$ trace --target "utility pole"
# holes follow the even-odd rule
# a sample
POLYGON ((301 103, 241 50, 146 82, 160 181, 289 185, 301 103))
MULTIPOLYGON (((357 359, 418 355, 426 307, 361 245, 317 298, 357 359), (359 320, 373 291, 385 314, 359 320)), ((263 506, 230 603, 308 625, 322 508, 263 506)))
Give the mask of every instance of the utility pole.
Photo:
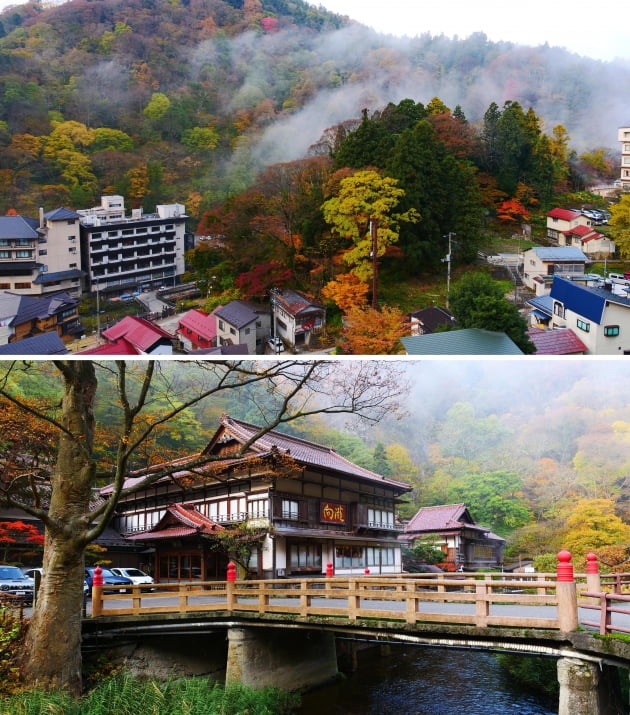
POLYGON ((451 274, 451 265, 452 243, 452 237, 457 234, 453 232, 449 232, 447 236, 443 236, 448 238, 448 253, 446 257, 441 261, 447 263, 447 284, 446 305, 446 309, 449 309, 450 280, 451 274))
POLYGON ((376 219, 370 219, 369 223, 372 241, 372 259, 373 267, 372 296, 372 307, 375 311, 377 309, 378 271, 378 245, 377 241, 378 227, 378 223, 376 219))

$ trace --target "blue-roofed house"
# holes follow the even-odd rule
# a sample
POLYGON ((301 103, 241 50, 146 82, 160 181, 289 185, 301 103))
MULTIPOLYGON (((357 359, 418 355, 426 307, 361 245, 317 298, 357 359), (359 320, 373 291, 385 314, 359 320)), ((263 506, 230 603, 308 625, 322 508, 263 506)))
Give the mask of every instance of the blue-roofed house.
POLYGON ((573 246, 559 246, 557 247, 535 247, 524 252, 523 259, 523 281, 526 287, 533 291, 538 296, 550 291, 552 280, 555 275, 585 282, 587 278, 585 272, 585 268, 589 260, 582 250, 573 246))
POLYGON ((271 324, 270 308, 246 301, 236 300, 216 309, 213 313, 216 321, 216 328, 217 346, 236 345, 247 345, 248 355, 263 354, 265 339, 270 334, 271 324))
POLYGON ((587 355, 630 355, 630 299, 612 292, 610 283, 598 288, 587 286, 556 276, 553 281, 550 294, 551 302, 551 317, 549 328, 571 328, 587 348, 587 355))

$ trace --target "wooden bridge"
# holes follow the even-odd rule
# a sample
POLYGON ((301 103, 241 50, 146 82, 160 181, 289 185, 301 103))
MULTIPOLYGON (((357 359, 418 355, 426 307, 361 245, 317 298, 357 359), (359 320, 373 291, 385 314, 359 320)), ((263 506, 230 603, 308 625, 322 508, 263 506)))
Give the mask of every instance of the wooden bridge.
POLYGON ((109 634, 167 633, 173 631, 227 628, 230 647, 242 655, 230 659, 238 662, 231 677, 228 651, 228 679, 248 680, 247 670, 254 646, 259 651, 268 635, 251 644, 252 633, 275 628, 349 634, 362 638, 543 654, 557 657, 559 678, 567 705, 560 712, 590 715, 612 711, 594 704, 601 695, 600 677, 605 667, 630 668, 630 642, 613 634, 630 634, 630 596, 623 593, 630 578, 600 576, 596 562, 589 562, 589 573, 574 575, 569 556, 559 563, 557 574, 447 573, 408 574, 386 577, 366 574, 346 577, 237 581, 233 570, 224 582, 156 584, 150 592, 144 586, 133 586, 130 593, 116 593, 117 587, 93 587, 91 610, 84 622, 84 636, 89 639, 109 634), (586 689, 590 698, 583 706, 575 700, 584 696, 583 684, 575 693, 570 684, 585 678, 593 685, 586 689), (562 675, 568 667, 571 675, 562 675))

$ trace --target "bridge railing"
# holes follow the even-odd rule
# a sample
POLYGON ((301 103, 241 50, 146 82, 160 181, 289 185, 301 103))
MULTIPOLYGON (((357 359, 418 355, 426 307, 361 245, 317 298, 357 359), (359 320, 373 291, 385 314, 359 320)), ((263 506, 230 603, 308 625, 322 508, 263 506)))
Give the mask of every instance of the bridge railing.
POLYGON ((614 632, 630 634, 630 628, 619 623, 615 623, 615 616, 621 617, 626 616, 630 616, 630 594, 624 595, 616 593, 602 592, 583 592, 583 596, 589 598, 592 602, 583 604, 582 608, 598 612, 599 616, 598 621, 581 619, 581 624, 587 626, 598 628, 601 635, 606 635, 614 632), (625 608, 622 604, 628 604, 625 608))
POLYGON ((152 592, 141 591, 141 586, 133 587, 131 593, 115 593, 114 587, 108 586, 108 594, 94 588, 92 604, 92 616, 115 616, 198 611, 227 611, 231 613, 292 614, 300 617, 317 616, 344 618, 351 622, 364 619, 399 621, 411 624, 423 622, 467 624, 479 627, 502 626, 560 629, 561 625, 558 616, 559 609, 557 583, 555 579, 534 579, 505 575, 498 579, 496 574, 418 574, 411 578, 407 576, 387 577, 373 576, 208 582, 156 585, 152 592))

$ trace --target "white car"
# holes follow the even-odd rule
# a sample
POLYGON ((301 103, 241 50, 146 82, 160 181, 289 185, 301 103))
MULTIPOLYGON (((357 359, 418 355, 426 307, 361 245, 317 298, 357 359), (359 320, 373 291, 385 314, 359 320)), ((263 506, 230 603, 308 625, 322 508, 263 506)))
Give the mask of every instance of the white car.
POLYGON ((283 342, 280 337, 276 336, 272 336, 267 339, 267 344, 271 351, 276 354, 284 351, 285 347, 283 342))
MULTIPOLYGON (((22 569, 25 575, 31 579, 35 580, 35 572, 37 572, 41 575, 43 575, 43 569, 40 567, 36 568, 22 569)), ((84 592, 84 596, 88 596, 90 590, 88 584, 86 580, 84 580, 83 590, 84 592)))
MULTIPOLYGON (((115 568, 110 568, 111 572, 116 575, 128 578, 136 585, 150 585, 154 584, 154 579, 149 575, 137 568, 130 568, 119 567, 115 568)), ((152 590, 150 587, 148 590, 152 590)))

